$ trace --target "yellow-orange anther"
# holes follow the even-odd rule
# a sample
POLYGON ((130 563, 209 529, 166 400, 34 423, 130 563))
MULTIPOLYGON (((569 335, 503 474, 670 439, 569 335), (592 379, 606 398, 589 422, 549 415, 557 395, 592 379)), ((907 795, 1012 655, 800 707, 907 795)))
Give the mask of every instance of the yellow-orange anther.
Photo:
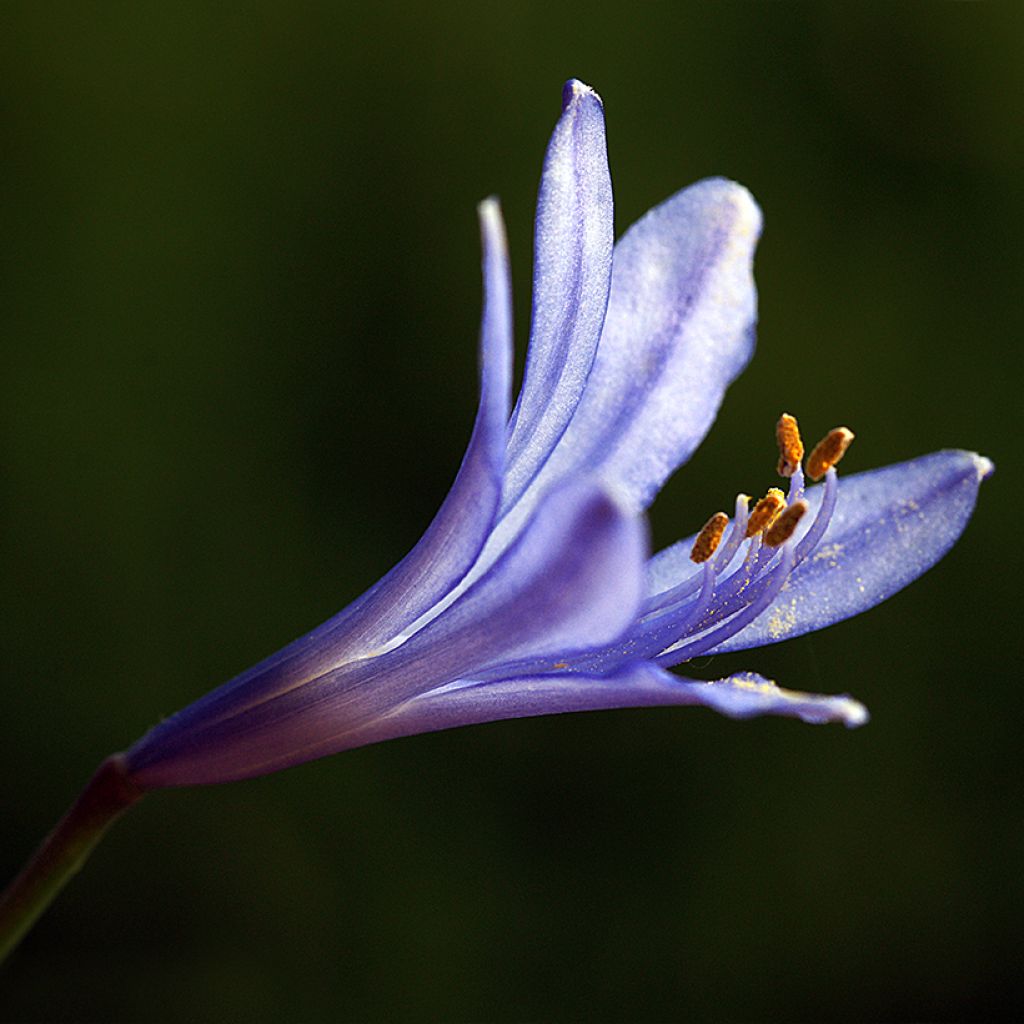
POLYGON ((770 527, 773 522, 785 506, 786 500, 783 491, 778 488, 771 488, 764 497, 758 501, 748 518, 745 536, 749 538, 770 527))
POLYGON ((690 559, 696 563, 703 563, 711 557, 719 546, 729 519, 725 513, 718 512, 709 519, 695 538, 691 551, 690 559))
POLYGON ((833 466, 841 460, 855 436, 847 427, 837 427, 830 431, 814 448, 807 461, 807 474, 813 480, 817 481, 833 466))
POLYGON ((780 455, 777 470, 780 476, 790 477, 798 470, 803 457, 804 449, 797 421, 793 416, 783 412, 776 425, 776 437, 780 455))
POLYGON ((787 507, 776 519, 765 535, 764 542, 771 547, 778 547, 790 539, 809 506, 807 500, 800 500, 787 507))

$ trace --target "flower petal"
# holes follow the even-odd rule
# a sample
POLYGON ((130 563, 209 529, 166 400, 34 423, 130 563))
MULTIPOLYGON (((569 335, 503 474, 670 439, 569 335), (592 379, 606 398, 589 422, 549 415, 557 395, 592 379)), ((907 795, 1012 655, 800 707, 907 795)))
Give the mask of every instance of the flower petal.
POLYGON ((484 302, 480 338, 480 366, 481 394, 474 430, 456 480, 430 526, 412 551, 367 592, 330 623, 329 633, 339 655, 354 657, 366 656, 393 638, 453 588, 471 568, 493 526, 500 495, 509 409, 513 338, 510 277, 505 229, 498 201, 492 198, 479 204, 483 251, 484 302))
MULTIPOLYGON (((764 614, 708 653, 721 653, 778 642, 838 622, 871 607, 899 591, 936 563, 951 547, 962 532, 973 510, 980 482, 993 471, 991 462, 973 453, 961 451, 942 451, 911 461, 839 479, 837 508, 820 542, 806 560, 798 564, 776 601, 764 614)), ((650 569, 651 588, 657 593, 694 570, 688 558, 689 541, 683 541, 652 558, 650 569)), ((824 488, 818 485, 805 492, 813 513, 805 518, 809 524, 821 501, 824 488)))
POLYGON ((348 746, 358 746, 405 736, 491 721, 551 714, 636 707, 704 705, 730 717, 745 718, 764 714, 792 717, 814 724, 840 722, 850 727, 863 725, 869 718, 862 704, 846 696, 822 696, 786 690, 756 674, 744 673, 709 682, 686 679, 645 662, 634 662, 609 677, 556 673, 478 683, 469 680, 448 685, 409 701, 383 720, 376 721, 348 738, 348 746))
POLYGON ((613 241, 613 198, 607 158, 603 109, 599 95, 579 81, 569 81, 563 93, 563 113, 550 140, 541 181, 536 221, 533 318, 522 392, 515 410, 508 451, 509 466, 503 503, 507 508, 522 492, 566 428, 587 379, 601 333, 608 297, 613 241))
POLYGON ((394 652, 400 659, 419 658, 427 650, 433 663, 449 664, 449 680, 470 671, 526 658, 560 655, 613 642, 629 628, 638 613, 645 583, 646 524, 642 517, 628 511, 590 480, 557 489, 545 498, 521 536, 490 570, 449 607, 394 652))
POLYGON ((540 488, 581 470, 601 476, 637 507, 645 507, 668 476, 689 457, 711 427, 726 388, 747 363, 753 351, 757 298, 752 276, 752 259, 761 224, 760 210, 744 187, 721 179, 710 179, 689 187, 650 212, 628 231, 615 248, 610 302, 594 366, 573 420, 534 485, 540 488))
POLYGON ((642 599, 647 542, 645 523, 592 485, 580 484, 557 490, 544 501, 524 533, 489 572, 440 615, 401 645, 379 655, 344 665, 284 690, 273 666, 266 680, 247 673, 243 683, 230 683, 159 725, 127 753, 135 782, 144 787, 206 783, 258 775, 347 748, 350 734, 388 717, 398 707, 423 692, 506 661, 547 656, 552 661, 581 648, 612 643, 632 623, 642 599))
POLYGON ((500 493, 510 395, 512 351, 511 288, 504 226, 498 202, 490 198, 479 207, 483 249, 484 303, 480 336, 481 397, 470 443, 455 481, 439 512, 416 547, 378 583, 338 614, 156 727, 131 749, 141 765, 171 737, 185 736, 269 701, 368 654, 392 638, 461 580, 475 560, 493 525, 500 493))

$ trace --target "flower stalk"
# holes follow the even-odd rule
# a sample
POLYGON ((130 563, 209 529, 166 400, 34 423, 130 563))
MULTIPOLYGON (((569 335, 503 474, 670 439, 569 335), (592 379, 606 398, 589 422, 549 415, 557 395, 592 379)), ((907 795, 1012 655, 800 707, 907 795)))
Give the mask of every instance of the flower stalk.
POLYGON ((10 953, 84 862, 107 830, 124 811, 142 797, 142 791, 133 784, 127 772, 123 755, 117 754, 105 759, 69 810, 43 842, 22 871, 11 883, 0 898, 0 963, 10 953))

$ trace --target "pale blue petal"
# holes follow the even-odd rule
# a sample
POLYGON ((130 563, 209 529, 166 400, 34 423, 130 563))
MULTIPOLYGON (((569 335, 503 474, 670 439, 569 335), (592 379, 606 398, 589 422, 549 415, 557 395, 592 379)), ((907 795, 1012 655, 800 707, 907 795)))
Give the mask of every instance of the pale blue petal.
POLYGON ((863 705, 846 696, 822 696, 786 690, 756 674, 744 673, 709 682, 686 679, 647 663, 636 662, 607 677, 556 673, 478 683, 462 681, 422 695, 399 708, 385 720, 373 722, 348 738, 351 747, 405 736, 491 721, 572 712, 640 707, 702 705, 734 718, 768 715, 794 717, 813 724, 836 722, 852 727, 864 724, 869 717, 863 705))
POLYGON ((480 336, 481 397, 470 443, 454 485, 430 527, 413 551, 370 590, 332 618, 156 727, 133 748, 142 763, 173 738, 175 744, 198 728, 205 728, 302 686, 368 654, 393 637, 461 580, 476 558, 493 524, 499 502, 509 408, 512 355, 511 289, 504 227, 498 201, 486 200, 479 208, 483 248, 484 303, 480 336))
POLYGON ((747 718, 764 715, 792 717, 811 724, 841 723, 851 728, 863 725, 869 720, 868 712, 861 703, 847 695, 820 695, 784 689, 774 682, 755 673, 746 672, 710 682, 696 681, 673 676, 679 686, 687 691, 694 703, 699 703, 730 717, 747 718))
POLYGON ((744 187, 714 178, 693 185, 651 211, 628 231, 615 248, 610 301, 597 356, 575 416, 538 478, 533 493, 556 480, 582 472, 599 475, 636 507, 645 507, 668 476, 689 457, 711 427, 726 388, 747 363, 753 351, 756 298, 751 261, 761 225, 760 211, 744 187))
POLYGON ((396 708, 421 693, 503 662, 548 657, 553 661, 584 648, 609 644, 624 633, 636 616, 643 593, 647 543, 645 522, 591 485, 581 483, 553 492, 542 504, 526 530, 490 571, 444 612, 400 646, 378 656, 349 663, 283 690, 274 670, 266 680, 251 677, 246 686, 226 685, 157 727, 127 753, 133 777, 144 787, 206 783, 260 774, 347 748, 350 734, 389 717, 396 708))
POLYGON ((544 499, 520 538, 476 584, 403 646, 410 652, 429 646, 437 657, 437 647, 457 649, 464 670, 470 665, 480 667, 548 654, 556 655, 613 642, 631 625, 639 611, 646 580, 647 527, 643 518, 629 511, 590 480, 556 489, 544 499))
POLYGON ((513 342, 510 274, 505 230, 499 203, 492 197, 479 205, 483 252, 484 303, 480 336, 480 366, 481 396, 473 433, 455 482, 427 531, 412 551, 346 612, 338 624, 344 634, 338 652, 354 656, 367 655, 394 637, 453 588, 473 565, 493 526, 501 491, 511 383, 513 342))
MULTIPOLYGON (((734 651, 776 642, 833 624, 876 605, 909 584, 938 561, 960 536, 973 510, 980 482, 993 470, 990 461, 967 451, 941 451, 915 460, 864 473, 840 477, 836 511, 819 545, 794 571, 778 598, 763 615, 708 653, 734 651)), ((694 571, 688 556, 691 540, 686 540, 656 555, 649 566, 651 591, 656 593, 694 571)), ((804 518, 808 525, 821 502, 823 487, 819 485, 806 491, 812 514, 804 518)))
POLYGON ((272 689, 291 686, 327 671, 344 662, 367 656, 395 637, 458 584, 474 564, 494 525, 501 491, 511 393, 513 338, 511 285, 506 234, 499 202, 491 197, 478 206, 483 253, 482 268, 484 296, 479 343, 480 400, 471 438, 455 481, 429 528, 411 552, 363 595, 325 623, 249 670, 230 684, 253 689, 260 700, 272 694, 272 689))
POLYGON ((523 388, 514 416, 508 451, 509 466, 503 504, 507 508, 521 493, 562 434, 574 410, 591 368, 607 305, 613 241, 613 200, 607 158, 603 109, 597 93, 578 81, 568 82, 563 95, 564 110, 549 144, 540 186, 536 223, 533 315, 523 388))

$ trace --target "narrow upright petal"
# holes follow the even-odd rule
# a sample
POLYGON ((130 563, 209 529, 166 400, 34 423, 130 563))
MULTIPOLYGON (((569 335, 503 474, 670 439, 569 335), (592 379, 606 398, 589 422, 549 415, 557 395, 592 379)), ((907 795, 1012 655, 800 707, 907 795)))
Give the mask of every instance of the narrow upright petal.
POLYGON ((760 210, 744 187, 722 179, 710 179, 687 188, 648 213, 627 232, 615 248, 610 300, 601 341, 586 391, 566 434, 546 466, 544 480, 587 470, 610 482, 638 508, 646 506, 669 475, 691 455, 712 425, 726 388, 747 363, 753 351, 756 316, 756 292, 752 275, 752 260, 761 225, 760 210))
POLYGON ((744 187, 722 179, 708 179, 680 192, 640 219, 616 245, 609 306, 593 367, 570 423, 551 453, 539 446, 534 454, 544 462, 524 494, 509 508, 510 491, 506 488, 500 521, 486 548, 480 565, 486 565, 512 540, 546 490, 561 480, 588 474, 604 481, 634 508, 645 508, 667 477, 692 454, 713 422, 726 388, 744 367, 753 353, 757 302, 751 264, 761 225, 760 209, 744 187))
POLYGON ((575 409, 591 369, 607 306, 613 242, 613 200, 607 157, 603 108, 599 96, 582 82, 568 81, 563 94, 563 113, 550 140, 541 181, 536 220, 533 316, 523 387, 515 412, 509 444, 509 465, 502 506, 509 507, 522 492, 562 434, 575 409))
POLYGON ((480 334, 480 401, 471 439, 453 487, 418 545, 371 589, 332 618, 244 672, 153 730, 161 735, 193 718, 205 726, 321 677, 347 663, 367 657, 400 633, 403 628, 455 586, 472 566, 493 525, 500 496, 510 395, 512 352, 511 290, 505 232, 499 204, 491 198, 479 207, 483 249, 484 302, 480 334))
POLYGON ((480 335, 480 401, 474 430, 456 480, 431 525, 411 552, 351 608, 345 622, 345 647, 356 655, 365 655, 391 639, 456 585, 470 569, 492 528, 502 486, 506 428, 509 412, 513 341, 511 291, 505 230, 499 204, 495 199, 485 200, 479 208, 483 249, 484 303, 480 335))

